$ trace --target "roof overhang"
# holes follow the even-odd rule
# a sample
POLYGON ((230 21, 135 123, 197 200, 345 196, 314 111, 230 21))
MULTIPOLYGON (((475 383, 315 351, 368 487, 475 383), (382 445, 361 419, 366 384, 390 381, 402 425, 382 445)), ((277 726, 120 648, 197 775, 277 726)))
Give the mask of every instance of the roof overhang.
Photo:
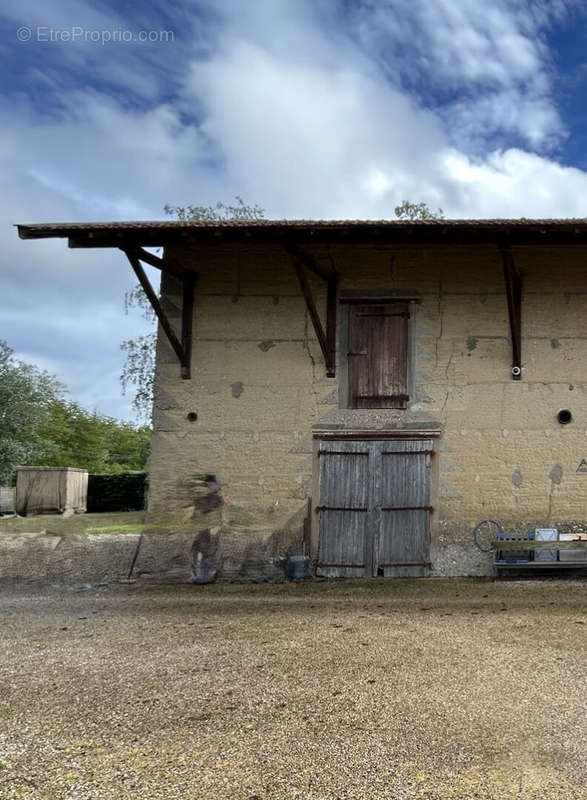
POLYGON ((219 242, 274 243, 293 242, 301 244, 319 243, 394 244, 483 244, 507 242, 511 245, 552 245, 587 244, 587 218, 573 219, 521 219, 397 221, 379 220, 318 220, 232 220, 209 222, 175 221, 100 222, 96 223, 41 223, 16 225, 21 239, 67 238, 69 247, 75 248, 142 247, 162 247, 176 243, 206 243, 219 242))
POLYGON ((67 238, 70 248, 118 248, 125 252, 181 364, 183 378, 190 378, 192 302, 195 277, 183 264, 177 265, 169 252, 160 257, 148 252, 145 247, 167 247, 174 244, 279 244, 290 254, 314 329, 324 356, 329 377, 335 375, 337 285, 338 275, 334 266, 326 273, 306 247, 311 244, 414 245, 453 245, 492 244, 499 248, 503 266, 512 348, 512 378, 520 381, 522 372, 521 352, 522 276, 515 263, 512 247, 522 245, 536 246, 587 245, 587 219, 523 219, 517 219, 397 221, 381 220, 271 220, 167 221, 81 223, 46 223, 16 226, 21 239, 67 238), (183 298, 182 305, 181 341, 177 336, 141 265, 141 260, 175 276, 182 285, 183 298), (327 308, 326 331, 322 324, 305 271, 312 271, 327 283, 327 308))

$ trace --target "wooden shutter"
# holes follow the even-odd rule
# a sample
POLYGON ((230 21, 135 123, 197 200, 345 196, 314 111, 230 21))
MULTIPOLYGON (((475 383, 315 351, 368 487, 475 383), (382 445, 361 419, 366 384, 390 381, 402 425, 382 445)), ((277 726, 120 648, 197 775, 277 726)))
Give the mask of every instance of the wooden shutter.
POLYGON ((407 393, 407 349, 409 309, 408 303, 396 302, 380 303, 354 303, 350 305, 349 346, 348 358, 349 370, 349 408, 406 408, 409 397, 407 393))

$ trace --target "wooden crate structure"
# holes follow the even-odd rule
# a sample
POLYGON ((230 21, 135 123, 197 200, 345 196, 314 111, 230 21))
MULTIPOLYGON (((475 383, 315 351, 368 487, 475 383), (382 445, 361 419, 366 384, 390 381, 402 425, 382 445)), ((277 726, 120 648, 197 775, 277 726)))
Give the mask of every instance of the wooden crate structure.
POLYGON ((15 488, 8 486, 0 486, 0 515, 10 515, 15 513, 15 488))
POLYGON ((67 467, 17 467, 16 496, 16 512, 22 516, 40 514, 69 513, 82 513, 86 511, 88 477, 88 471, 84 469, 67 467))

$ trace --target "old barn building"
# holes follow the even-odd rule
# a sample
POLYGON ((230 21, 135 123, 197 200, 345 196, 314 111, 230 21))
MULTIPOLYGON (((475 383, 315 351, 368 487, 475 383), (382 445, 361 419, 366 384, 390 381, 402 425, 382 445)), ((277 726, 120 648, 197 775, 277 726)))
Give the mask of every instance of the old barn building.
POLYGON ((519 220, 362 221, 156 222, 20 225, 21 238, 67 237, 71 247, 121 248, 148 292, 142 261, 162 270, 161 301, 151 294, 160 318, 148 508, 154 518, 179 518, 198 530, 199 544, 223 575, 263 573, 280 552, 308 550, 320 574, 343 576, 410 576, 487 574, 490 565, 470 544, 473 523, 488 516, 519 528, 586 520, 585 487, 587 480, 587 220, 519 220), (161 257, 144 248, 164 247, 161 257))

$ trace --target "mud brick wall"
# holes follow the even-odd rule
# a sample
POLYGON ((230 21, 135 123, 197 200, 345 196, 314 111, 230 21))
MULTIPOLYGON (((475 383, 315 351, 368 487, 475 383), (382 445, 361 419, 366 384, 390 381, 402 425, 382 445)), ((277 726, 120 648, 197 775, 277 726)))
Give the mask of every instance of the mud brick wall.
MULTIPOLYGON (((299 535, 312 485, 312 429, 333 426, 379 428, 408 426, 440 429, 438 511, 432 540, 436 574, 484 574, 489 564, 470 545, 471 526, 481 518, 493 517, 513 528, 580 523, 585 516, 586 472, 576 471, 587 454, 587 272, 584 248, 514 247, 515 261, 524 274, 523 304, 522 381, 511 380, 511 347, 500 251, 491 246, 382 247, 340 246, 308 248, 326 270, 334 265, 340 274, 339 293, 390 292, 415 297, 415 397, 406 412, 346 412, 339 408, 340 363, 336 378, 327 378, 322 356, 288 255, 279 247, 211 245, 171 250, 167 254, 200 273, 195 300, 192 380, 182 382, 176 358, 163 336, 159 335, 149 502, 151 513, 174 511, 187 519, 203 514, 195 501, 194 482, 206 478, 218 486, 223 524, 230 531, 230 518, 257 520, 254 535, 265 539, 288 527, 299 535), (558 410, 570 409, 574 420, 564 427, 556 419, 558 410), (187 413, 196 412, 197 421, 188 421, 187 413)), ((164 276, 162 289, 165 305, 175 325, 179 325, 180 291, 174 279, 164 276)), ((326 289, 320 280, 310 277, 324 319, 326 289)))

